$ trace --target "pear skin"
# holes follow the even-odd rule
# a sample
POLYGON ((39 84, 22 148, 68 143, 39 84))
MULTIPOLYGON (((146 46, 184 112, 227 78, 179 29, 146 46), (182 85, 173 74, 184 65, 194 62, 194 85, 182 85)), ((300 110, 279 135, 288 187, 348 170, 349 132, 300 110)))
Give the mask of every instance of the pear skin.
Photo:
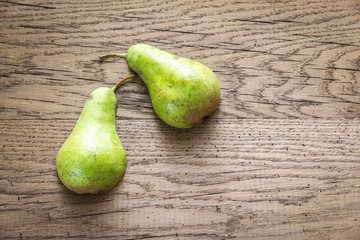
POLYGON ((98 88, 92 92, 85 104, 80 116, 70 135, 60 149, 57 156, 56 163, 56 167, 58 175, 62 183, 69 189, 80 194, 86 193, 95 194, 106 192, 113 188, 120 182, 124 175, 126 167, 126 153, 117 134, 115 119, 117 101, 114 93, 118 84, 112 89, 104 87, 98 88))
POLYGON ((220 99, 220 90, 217 78, 213 71, 203 64, 193 60, 176 56, 167 52, 146 44, 137 44, 130 47, 126 54, 113 54, 100 57, 103 59, 109 57, 125 57, 130 68, 132 70, 138 74, 148 88, 153 108, 158 117, 171 126, 179 128, 190 128, 202 122, 208 117, 214 113, 218 107, 220 99))

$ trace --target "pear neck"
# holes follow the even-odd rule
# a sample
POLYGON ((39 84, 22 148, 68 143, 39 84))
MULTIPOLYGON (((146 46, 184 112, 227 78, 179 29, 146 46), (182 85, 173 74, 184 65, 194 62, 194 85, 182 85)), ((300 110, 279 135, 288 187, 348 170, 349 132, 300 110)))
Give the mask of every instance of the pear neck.
POLYGON ((90 125, 95 122, 100 123, 112 122, 115 121, 116 109, 116 99, 115 95, 109 88, 105 87, 100 87, 94 91, 86 102, 80 116, 79 121, 90 125))

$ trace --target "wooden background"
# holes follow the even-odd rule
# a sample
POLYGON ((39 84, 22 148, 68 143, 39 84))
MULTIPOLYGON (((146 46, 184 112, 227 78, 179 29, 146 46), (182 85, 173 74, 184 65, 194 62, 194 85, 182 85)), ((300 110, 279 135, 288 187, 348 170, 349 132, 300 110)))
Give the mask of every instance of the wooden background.
POLYGON ((0 239, 7 239, 145 239, 360 239, 360 4, 359 0, 293 1, 175 1, 131 1, 29 1, 7 0, 0 2, 0 207, 0 239), (178 55, 198 60, 212 68, 217 75, 221 86, 221 104, 216 114, 205 124, 190 130, 179 130, 165 125, 154 115, 145 86, 138 78, 124 84, 118 91, 117 129, 127 151, 128 167, 122 183, 109 193, 96 196, 73 194, 61 184, 56 174, 55 163, 57 152, 73 127, 88 95, 97 87, 110 86, 131 72, 123 59, 100 62, 97 56, 112 52, 124 52, 133 44, 141 42, 151 44, 178 55))

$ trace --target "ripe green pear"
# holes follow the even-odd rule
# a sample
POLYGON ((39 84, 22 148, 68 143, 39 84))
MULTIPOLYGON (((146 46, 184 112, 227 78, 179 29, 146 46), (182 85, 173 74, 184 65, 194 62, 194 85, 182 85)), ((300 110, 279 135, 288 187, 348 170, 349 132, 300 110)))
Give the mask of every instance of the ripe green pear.
POLYGON ((124 79, 111 89, 104 87, 98 88, 92 92, 86 103, 76 124, 71 133, 59 151, 56 160, 56 167, 58 175, 61 181, 66 187, 75 192, 80 194, 87 193, 95 194, 105 192, 115 187, 120 181, 125 173, 126 165, 126 156, 125 151, 117 134, 115 123, 116 105, 117 101, 114 93, 121 82, 131 77, 124 79))
POLYGON ((193 60, 176 56, 167 52, 146 44, 137 44, 130 47, 126 54, 112 54, 101 57, 101 59, 114 56, 125 57, 130 68, 139 75, 147 87, 149 92, 153 108, 158 117, 171 126, 179 128, 190 128, 200 123, 215 112, 219 104, 220 98, 220 92, 218 80, 213 71, 203 64, 193 60))

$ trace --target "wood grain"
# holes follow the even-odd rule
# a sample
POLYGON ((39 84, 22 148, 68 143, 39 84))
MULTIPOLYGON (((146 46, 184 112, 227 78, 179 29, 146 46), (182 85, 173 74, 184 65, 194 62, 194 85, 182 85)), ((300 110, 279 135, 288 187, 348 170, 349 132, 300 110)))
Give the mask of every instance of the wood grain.
POLYGON ((60 183, 56 174, 54 162, 59 148, 75 122, 71 120, 46 121, 26 120, 13 121, 0 121, 2 155, 0 172, 1 180, 0 208, 1 234, 5 239, 18 239, 20 235, 25 239, 60 239, 71 237, 126 239, 158 238, 171 239, 223 239, 227 238, 246 239, 334 239, 356 239, 360 233, 360 202, 360 147, 360 120, 240 120, 236 121, 228 120, 218 121, 214 119, 200 127, 189 131, 183 131, 172 128, 156 120, 142 120, 138 121, 117 120, 118 132, 127 151, 127 172, 121 184, 108 194, 96 196, 83 196, 73 194, 60 183))
MULTIPOLYGON (((274 2, 260 1, 159 1, 88 1, 74 2, 54 1, 50 2, 32 1, 21 3, 13 1, 1 1, 0 32, 1 86, 0 119, 24 118, 29 119, 73 119, 78 116, 82 103, 91 91, 99 86, 110 86, 130 72, 124 60, 118 60, 102 63, 98 61, 98 55, 116 51, 125 52, 132 44, 142 42, 151 44, 176 54, 203 62, 215 71, 221 84, 222 99, 219 117, 224 118, 305 118, 328 117, 356 118, 360 116, 360 15, 358 0, 334 1, 278 1, 274 2)), ((119 97, 123 104, 125 118, 139 117, 139 108, 143 118, 154 118, 145 87, 140 80, 126 83, 119 97)))
POLYGON ((314 239, 334 239, 357 240, 360 236, 360 49, 360 6, 358 0, 240 1, 191 1, 160 0, 110 1, 75 1, 3 0, 0 4, 0 239, 248 239, 293 240, 314 239), (75 123, 86 99, 96 87, 111 86, 119 79, 131 73, 124 60, 99 61, 97 56, 113 52, 125 52, 133 43, 148 43, 178 55, 202 61, 217 73, 221 87, 221 104, 215 115, 199 127, 185 131, 168 127, 154 115, 147 90, 139 78, 126 82, 118 91, 117 127, 128 158, 127 172, 121 184, 107 194, 95 196, 73 194, 60 183, 55 170, 56 155, 75 123))

